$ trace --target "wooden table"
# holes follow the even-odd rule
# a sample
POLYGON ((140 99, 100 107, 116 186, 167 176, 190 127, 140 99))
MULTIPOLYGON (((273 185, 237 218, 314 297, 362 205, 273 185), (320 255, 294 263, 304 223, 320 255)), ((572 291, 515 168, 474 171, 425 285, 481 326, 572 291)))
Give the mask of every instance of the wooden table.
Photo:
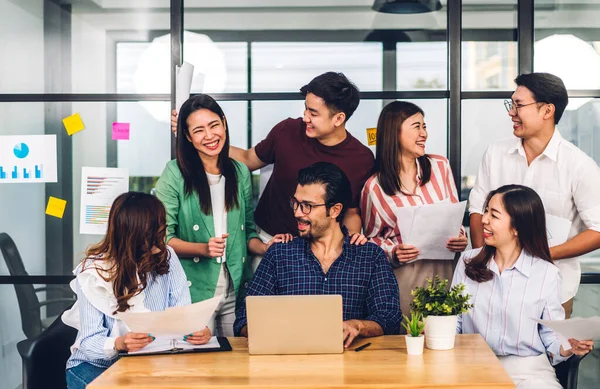
POLYGON ((92 383, 88 389, 153 388, 217 388, 221 389, 240 388, 318 388, 322 389, 345 388, 470 388, 514 388, 512 381, 496 357, 480 335, 457 335, 455 349, 446 351, 434 351, 425 349, 422 356, 407 356, 404 336, 386 336, 356 341, 352 348, 342 354, 326 355, 265 355, 248 355, 246 338, 229 338, 233 352, 202 353, 122 358, 92 383), (370 341, 372 345, 358 353, 352 349, 370 341))

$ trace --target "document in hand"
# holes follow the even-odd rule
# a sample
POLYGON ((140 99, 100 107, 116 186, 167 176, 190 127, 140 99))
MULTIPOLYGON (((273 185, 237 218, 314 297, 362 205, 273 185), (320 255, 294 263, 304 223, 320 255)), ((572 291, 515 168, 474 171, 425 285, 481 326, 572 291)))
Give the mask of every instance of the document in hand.
POLYGON ((190 96, 191 86, 193 78, 194 66, 184 61, 181 67, 177 66, 176 69, 176 111, 179 112, 179 110, 183 104, 190 96))
POLYGON ((416 260, 425 259, 448 260, 454 259, 455 254, 447 249, 446 245, 448 239, 459 236, 466 205, 466 201, 456 203, 452 203, 446 202, 413 207, 402 207, 395 210, 403 243, 413 245, 421 252, 416 260))
POLYGON ((118 318, 124 321, 125 323, 132 332, 143 333, 149 333, 156 337, 167 336, 173 336, 177 338, 181 338, 185 335, 202 330, 208 325, 211 317, 220 303, 222 296, 217 296, 210 299, 186 306, 168 308, 167 310, 159 312, 150 312, 132 313, 124 312, 119 314, 118 318))
POLYGON ((546 214, 546 224, 548 240, 549 248, 566 242, 571 228, 572 223, 570 220, 552 215, 546 214))
POLYGON ((535 319, 533 320, 553 330, 560 335, 562 345, 564 349, 570 349, 571 347, 567 340, 571 338, 579 340, 600 339, 600 315, 588 318, 572 318, 565 320, 558 320, 554 321, 535 319))

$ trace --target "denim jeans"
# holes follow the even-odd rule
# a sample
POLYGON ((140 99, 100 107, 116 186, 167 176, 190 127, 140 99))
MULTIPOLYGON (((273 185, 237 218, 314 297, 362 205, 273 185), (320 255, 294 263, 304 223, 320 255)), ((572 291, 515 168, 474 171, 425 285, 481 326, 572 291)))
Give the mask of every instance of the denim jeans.
POLYGON ((88 363, 82 363, 67 370, 66 373, 66 377, 67 385, 68 389, 83 389, 96 378, 106 370, 106 368, 97 367, 88 363))

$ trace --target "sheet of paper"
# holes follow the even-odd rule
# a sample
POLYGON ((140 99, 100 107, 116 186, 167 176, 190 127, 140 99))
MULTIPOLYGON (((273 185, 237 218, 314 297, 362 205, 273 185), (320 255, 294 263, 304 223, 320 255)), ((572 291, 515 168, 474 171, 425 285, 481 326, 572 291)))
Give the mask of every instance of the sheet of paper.
POLYGON ((45 213, 51 216, 62 219, 67 205, 67 201, 56 197, 50 196, 47 205, 45 213))
POLYGON ((0 184, 5 183, 28 183, 57 182, 57 146, 56 135, 4 135, 0 137, 0 184))
POLYGON ((406 239, 402 236, 404 243, 413 245, 421 251, 417 260, 422 259, 453 260, 456 253, 449 251, 446 247, 447 239, 459 236, 466 205, 466 201, 457 203, 438 203, 414 207, 414 215, 411 227, 406 234, 406 239))
POLYGON ((394 207, 393 210, 396 217, 396 222, 401 234, 401 238, 403 243, 408 244, 408 240, 410 239, 410 235, 417 207, 394 207))
POLYGON ((562 346, 566 349, 572 348, 568 342, 569 337, 579 340, 595 340, 600 339, 600 315, 588 318, 580 318, 578 317, 565 320, 550 321, 537 319, 534 318, 533 320, 545 326, 550 328, 560 335, 562 346))
POLYGON ((566 242, 571 228, 572 224, 570 220, 552 215, 546 214, 546 225, 547 231, 549 248, 566 242))
POLYGON ((209 342, 203 345, 194 345, 183 341, 182 336, 175 336, 171 337, 167 336, 156 337, 154 341, 142 349, 135 352, 127 353, 131 355, 154 353, 169 350, 171 350, 173 347, 185 350, 198 349, 207 349, 220 348, 220 344, 214 335, 209 341, 209 342), (175 339, 175 343, 173 345, 173 339, 175 339))
POLYGON ((71 136, 76 133, 81 131, 86 128, 85 127, 79 113, 76 113, 72 115, 67 117, 62 120, 68 135, 71 136))
POLYGON ((194 66, 184 61, 181 67, 177 66, 176 85, 176 105, 175 109, 178 112, 185 101, 190 97, 191 85, 193 77, 194 70, 194 66))
POLYGON ((112 125, 112 139, 115 140, 129 140, 130 138, 130 123, 114 122, 112 125))
POLYGON ((171 337, 175 335, 177 339, 181 338, 185 335, 204 329, 208 323, 223 297, 219 295, 210 299, 186 306, 170 308, 164 311, 158 312, 128 313, 128 312, 121 313, 117 316, 124 321, 131 331, 141 333, 149 333, 156 337, 160 337, 164 336, 171 337))
POLYGON ((95 234, 102 235, 106 233, 108 218, 111 206, 116 197, 129 190, 129 176, 128 169, 118 168, 110 168, 82 167, 80 214, 80 234, 95 234))

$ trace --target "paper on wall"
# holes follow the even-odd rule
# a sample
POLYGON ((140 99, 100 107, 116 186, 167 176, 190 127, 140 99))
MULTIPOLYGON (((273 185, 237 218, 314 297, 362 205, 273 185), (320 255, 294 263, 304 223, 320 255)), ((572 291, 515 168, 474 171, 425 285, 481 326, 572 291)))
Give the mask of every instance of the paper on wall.
POLYGON ((129 191, 129 176, 128 169, 120 168, 109 168, 83 167, 82 170, 80 212, 80 234, 95 234, 102 235, 106 233, 107 225, 110 209, 114 200, 121 194, 129 191))
POLYGON ((5 183, 30 183, 57 182, 57 144, 56 135, 4 135, 0 137, 0 184, 5 183))

